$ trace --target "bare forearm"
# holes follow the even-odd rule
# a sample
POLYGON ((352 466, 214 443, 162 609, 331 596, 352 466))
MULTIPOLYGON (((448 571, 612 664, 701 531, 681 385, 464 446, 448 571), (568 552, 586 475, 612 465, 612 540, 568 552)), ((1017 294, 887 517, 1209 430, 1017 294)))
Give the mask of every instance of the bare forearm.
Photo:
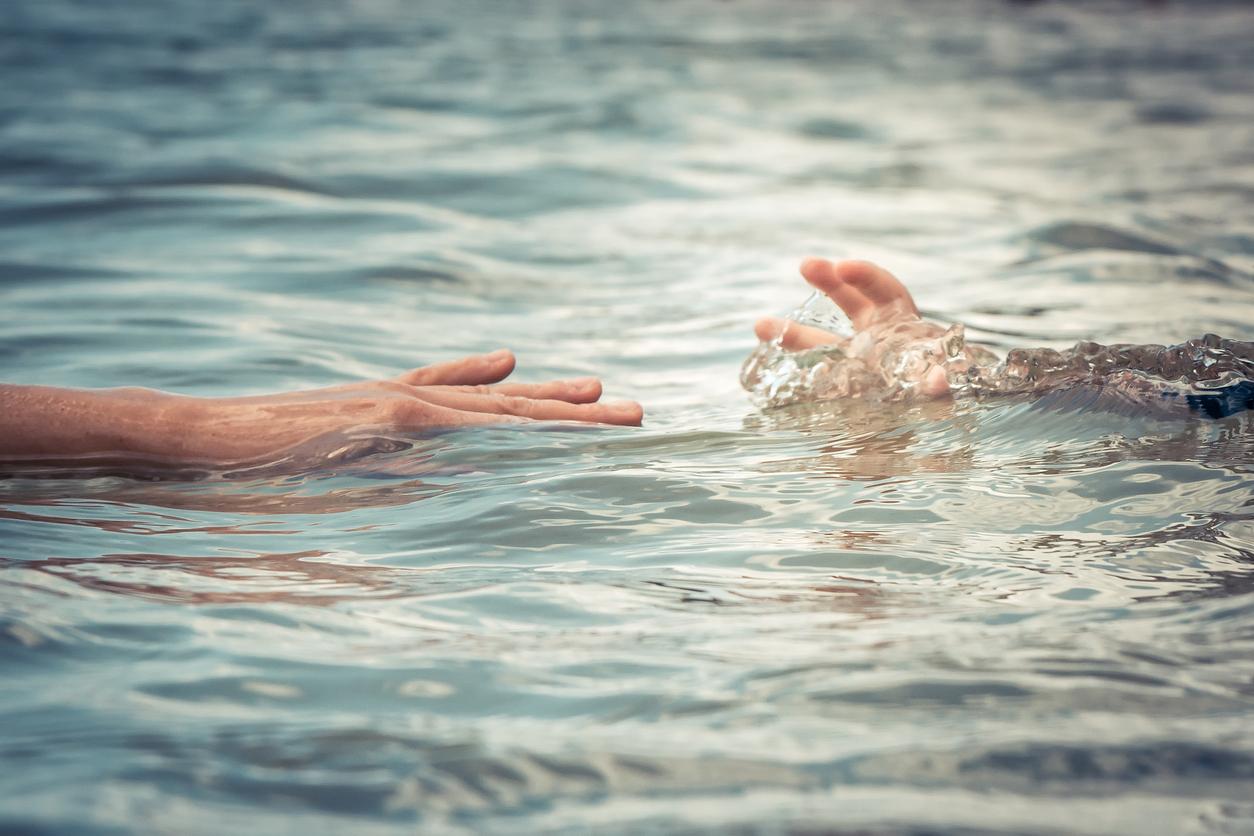
POLYGON ((362 435, 549 420, 639 425, 643 411, 634 403, 600 404, 601 383, 592 377, 535 384, 499 384, 514 369, 514 355, 504 350, 411 370, 395 378, 365 381, 306 391, 231 398, 195 398, 142 389, 89 390, 0 384, 0 463, 32 458, 72 458, 102 454, 188 463, 225 464, 315 460, 341 451, 343 445, 362 435))
POLYGON ((0 385, 0 456, 9 458, 27 456, 75 456, 99 453, 121 453, 165 457, 186 457, 197 438, 204 412, 201 400, 141 389, 84 390, 41 386, 0 385))
POLYGON ((355 407, 374 407, 373 400, 350 399, 308 403, 295 394, 270 398, 196 398, 137 388, 90 390, 35 386, 0 385, 0 459, 31 457, 69 458, 102 454, 140 457, 182 462, 237 463, 273 458, 294 446, 353 425, 378 425, 378 418, 344 415, 355 407))

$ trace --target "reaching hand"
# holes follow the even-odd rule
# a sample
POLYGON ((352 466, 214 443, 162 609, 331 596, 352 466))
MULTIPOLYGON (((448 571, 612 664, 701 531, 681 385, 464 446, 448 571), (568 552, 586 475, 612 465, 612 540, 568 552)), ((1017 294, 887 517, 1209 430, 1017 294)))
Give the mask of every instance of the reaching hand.
MULTIPOLYGON (((284 402, 362 397, 372 399, 386 421, 403 428, 453 427, 537 420, 558 420, 638 426, 644 412, 635 402, 598 403, 602 390, 599 380, 589 377, 533 384, 501 383, 516 367, 512 352, 500 350, 491 354, 472 356, 409 371, 390 380, 372 381, 260 399, 263 404, 277 400, 284 402)), ((232 399, 239 404, 253 399, 232 399)))
POLYGON ((0 385, 0 459, 67 458, 107 454, 182 462, 227 463, 270 461, 289 456, 304 458, 326 455, 346 436, 544 420, 639 425, 643 409, 635 402, 599 403, 601 383, 593 377, 528 384, 499 383, 512 372, 516 361, 510 352, 503 350, 413 370, 397 377, 314 390, 238 398, 194 398, 142 389, 86 390, 0 385))
POLYGON ((838 396, 854 396, 874 389, 896 393, 914 393, 931 398, 945 396, 950 392, 949 373, 965 371, 970 365, 996 362, 996 357, 984 347, 964 343, 961 326, 947 327, 922 319, 910 293, 898 279, 884 269, 865 261, 832 262, 821 259, 810 259, 801 264, 801 273, 809 283, 828 296, 850 317, 856 334, 850 338, 774 316, 758 320, 754 331, 763 342, 777 341, 786 351, 802 351, 827 346, 840 349, 846 359, 833 372, 837 379, 829 389, 838 396))

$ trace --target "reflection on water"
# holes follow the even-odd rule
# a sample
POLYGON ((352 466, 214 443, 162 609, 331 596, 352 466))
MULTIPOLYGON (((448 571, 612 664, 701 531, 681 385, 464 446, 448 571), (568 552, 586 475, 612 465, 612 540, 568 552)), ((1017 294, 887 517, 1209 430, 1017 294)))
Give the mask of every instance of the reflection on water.
POLYGON ((878 259, 909 281, 925 313, 994 348, 1181 342, 1204 333, 1254 340, 1254 213, 1249 182, 1254 21, 1244 4, 1106 5, 956 3, 940 18, 897 3, 529 4, 526 17, 482 3, 218 4, 19 2, 0 26, 0 358, 6 380, 97 386, 144 384, 203 395, 331 385, 508 344, 533 379, 594 374, 649 408, 645 429, 508 428, 363 442, 362 454, 297 472, 25 466, 0 476, 0 831, 590 832, 1111 833, 1244 832, 1254 820, 1247 792, 1254 775, 1254 412, 1207 420, 1150 410, 1101 386, 922 404, 854 400, 755 410, 736 381, 757 315, 779 312, 802 291, 794 264, 806 254, 878 259))
POLYGON ((386 595, 389 591, 388 574, 400 574, 395 570, 319 562, 327 553, 311 551, 291 554, 255 554, 231 557, 152 554, 107 554, 89 558, 49 558, 27 567, 96 590, 163 601, 205 604, 279 602, 324 605, 371 594, 386 595))

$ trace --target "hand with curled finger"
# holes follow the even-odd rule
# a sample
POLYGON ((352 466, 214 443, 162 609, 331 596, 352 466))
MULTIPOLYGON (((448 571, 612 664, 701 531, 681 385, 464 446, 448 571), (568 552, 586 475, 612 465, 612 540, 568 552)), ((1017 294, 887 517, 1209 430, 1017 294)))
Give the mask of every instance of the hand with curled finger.
MULTIPOLYGON (((952 387, 973 366, 997 364, 998 358, 987 348, 966 342, 962 325, 946 326, 923 319, 909 291, 894 275, 870 262, 809 259, 800 266, 804 279, 830 299, 849 317, 853 332, 848 335, 785 318, 767 317, 757 321, 755 331, 764 346, 748 360, 741 379, 750 391, 766 391, 768 399, 778 404, 792 400, 876 396, 889 399, 947 397, 952 387), (768 385, 771 363, 779 358, 779 352, 791 353, 790 362, 802 357, 807 362, 789 383, 798 385, 789 397, 768 385)), ((796 373, 795 363, 788 368, 796 373)))

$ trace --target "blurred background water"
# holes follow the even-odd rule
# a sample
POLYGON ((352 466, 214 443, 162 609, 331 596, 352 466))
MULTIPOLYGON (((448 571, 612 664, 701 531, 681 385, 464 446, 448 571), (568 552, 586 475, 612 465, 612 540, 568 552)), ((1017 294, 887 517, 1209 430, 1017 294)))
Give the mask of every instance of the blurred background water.
POLYGON ((109 474, 0 478, 0 828, 3 832, 628 832, 1115 833, 1254 832, 1254 439, 1249 418, 1168 421, 1067 397, 924 406, 836 404, 757 412, 736 383, 756 315, 786 311, 806 296, 794 266, 805 254, 874 258, 907 279, 929 316, 968 323, 970 336, 998 347, 1254 335, 1254 14, 1246 3, 629 2, 16 0, 0 10, 0 379, 77 386, 145 385, 194 394, 256 393, 342 382, 508 345, 525 380, 592 373, 648 408, 644 429, 495 429, 439 435, 406 450, 304 474, 154 481, 109 474))

